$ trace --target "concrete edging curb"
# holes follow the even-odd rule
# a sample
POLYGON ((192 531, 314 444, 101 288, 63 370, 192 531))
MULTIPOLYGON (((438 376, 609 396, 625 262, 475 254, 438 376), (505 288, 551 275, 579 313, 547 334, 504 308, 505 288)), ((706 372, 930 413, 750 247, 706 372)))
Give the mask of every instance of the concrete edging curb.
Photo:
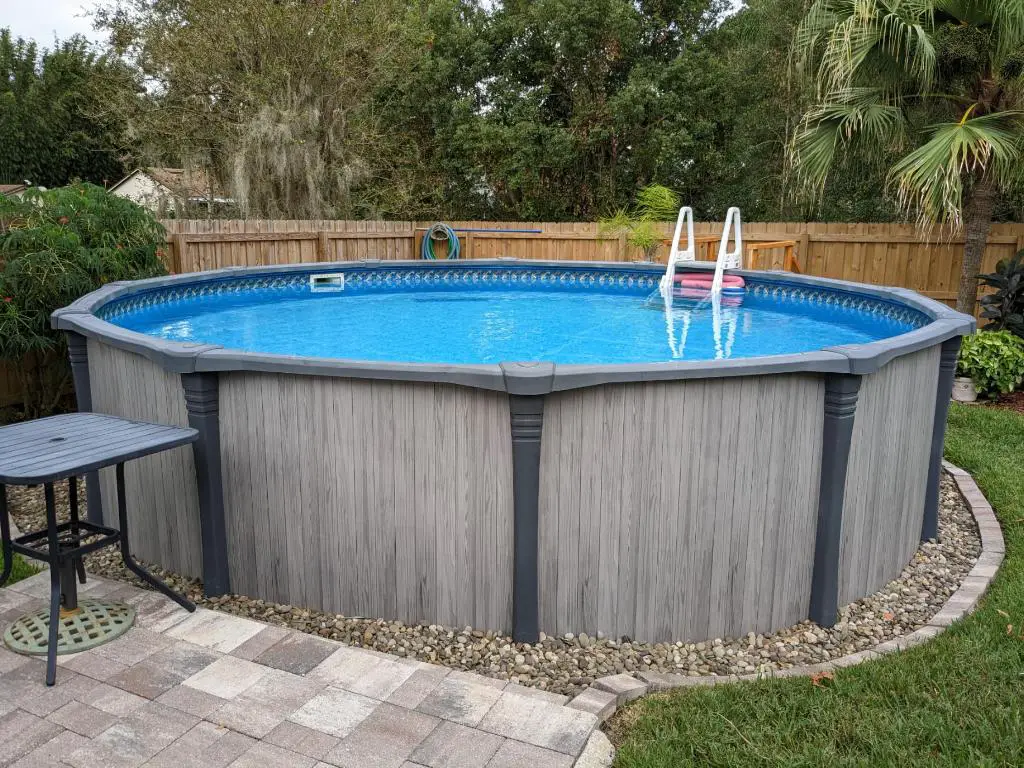
POLYGON ((934 638, 949 626, 972 612, 994 578, 1005 556, 1005 544, 999 523, 991 506, 969 473, 944 460, 943 468, 951 476, 964 499, 978 527, 982 549, 977 561, 959 587, 927 624, 911 633, 882 643, 872 648, 819 664, 799 666, 773 671, 767 674, 690 676, 671 673, 641 672, 635 675, 624 673, 600 678, 565 705, 594 714, 601 723, 613 715, 618 706, 649 693, 687 687, 716 685, 777 677, 782 678, 808 676, 853 666, 895 651, 908 649, 934 638))

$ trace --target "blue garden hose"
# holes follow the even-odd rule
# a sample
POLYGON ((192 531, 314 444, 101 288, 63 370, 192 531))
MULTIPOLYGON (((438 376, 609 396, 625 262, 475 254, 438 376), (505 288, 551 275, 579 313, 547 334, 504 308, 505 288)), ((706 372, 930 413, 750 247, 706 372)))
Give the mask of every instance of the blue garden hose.
POLYGON ((427 260, 436 260, 436 255, 433 246, 433 240, 446 238, 448 242, 448 252, 447 259, 458 259, 460 255, 460 245, 457 234, 450 226, 440 222, 432 225, 423 236, 421 247, 421 258, 427 260))

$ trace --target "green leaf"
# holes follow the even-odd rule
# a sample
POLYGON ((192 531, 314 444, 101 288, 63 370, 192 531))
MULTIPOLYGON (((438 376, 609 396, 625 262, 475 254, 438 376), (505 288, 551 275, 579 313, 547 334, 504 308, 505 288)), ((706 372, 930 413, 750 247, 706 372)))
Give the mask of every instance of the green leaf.
POLYGON ((898 189, 898 199, 903 207, 918 210, 922 224, 938 221, 949 223, 956 229, 962 228, 964 187, 968 179, 988 175, 1002 187, 1009 185, 1021 171, 1024 149, 1022 138, 1024 112, 1013 111, 993 114, 935 126, 928 141, 908 154, 893 167, 889 177, 898 189))

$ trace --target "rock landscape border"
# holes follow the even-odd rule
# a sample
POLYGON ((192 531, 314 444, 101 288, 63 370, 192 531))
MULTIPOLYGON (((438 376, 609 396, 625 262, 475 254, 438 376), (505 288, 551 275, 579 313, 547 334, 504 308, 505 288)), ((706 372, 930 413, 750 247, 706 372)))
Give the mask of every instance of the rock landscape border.
POLYGON ((754 674, 688 676, 674 673, 640 672, 635 675, 625 673, 599 678, 588 688, 566 705, 594 714, 601 723, 611 717, 619 706, 647 694, 697 686, 709 686, 774 678, 805 677, 849 667, 922 644, 942 633, 948 626, 972 613, 995 577, 1005 556, 1005 544, 999 523, 991 506, 969 473, 944 460, 943 467, 955 483, 977 525, 982 547, 980 556, 959 587, 927 624, 906 635, 886 641, 871 648, 825 662, 754 674))

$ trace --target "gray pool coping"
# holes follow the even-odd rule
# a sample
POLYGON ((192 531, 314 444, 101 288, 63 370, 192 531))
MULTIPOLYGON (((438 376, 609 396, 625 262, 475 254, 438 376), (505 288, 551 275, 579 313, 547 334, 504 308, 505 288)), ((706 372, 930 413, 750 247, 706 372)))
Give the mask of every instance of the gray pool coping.
POLYGON ((602 722, 611 717, 619 706, 647 694, 683 688, 700 687, 794 677, 806 677, 850 667, 919 645, 936 637, 953 624, 972 613, 996 576, 1005 556, 1005 545, 1000 525, 993 509, 969 473, 943 459, 943 467, 956 484, 978 527, 982 549, 976 562, 959 587, 925 625, 908 634, 888 640, 873 647, 826 662, 744 675, 719 675, 689 676, 675 673, 641 672, 635 676, 625 673, 599 678, 587 689, 566 704, 595 715, 602 722))
MULTIPOLYGON (((535 395, 605 384, 804 372, 869 375, 893 359, 974 331, 975 319, 907 289, 873 286, 787 272, 739 270, 740 274, 756 282, 808 286, 868 296, 915 309, 931 319, 928 325, 901 335, 868 344, 836 346, 809 353, 737 359, 635 364, 583 365, 509 361, 498 364, 440 364, 367 361, 257 353, 225 348, 218 345, 163 340, 125 329, 97 317, 94 312, 107 303, 142 291, 188 283, 203 283, 253 275, 356 270, 379 267, 406 269, 472 269, 519 266, 568 270, 576 269, 662 273, 665 267, 652 263, 575 262, 505 259, 468 261, 372 260, 251 267, 239 267, 111 283, 52 313, 51 327, 81 335, 148 358, 170 372, 182 373, 244 371, 445 383, 514 394, 535 395)), ((704 272, 713 266, 697 264, 686 268, 704 272)))

